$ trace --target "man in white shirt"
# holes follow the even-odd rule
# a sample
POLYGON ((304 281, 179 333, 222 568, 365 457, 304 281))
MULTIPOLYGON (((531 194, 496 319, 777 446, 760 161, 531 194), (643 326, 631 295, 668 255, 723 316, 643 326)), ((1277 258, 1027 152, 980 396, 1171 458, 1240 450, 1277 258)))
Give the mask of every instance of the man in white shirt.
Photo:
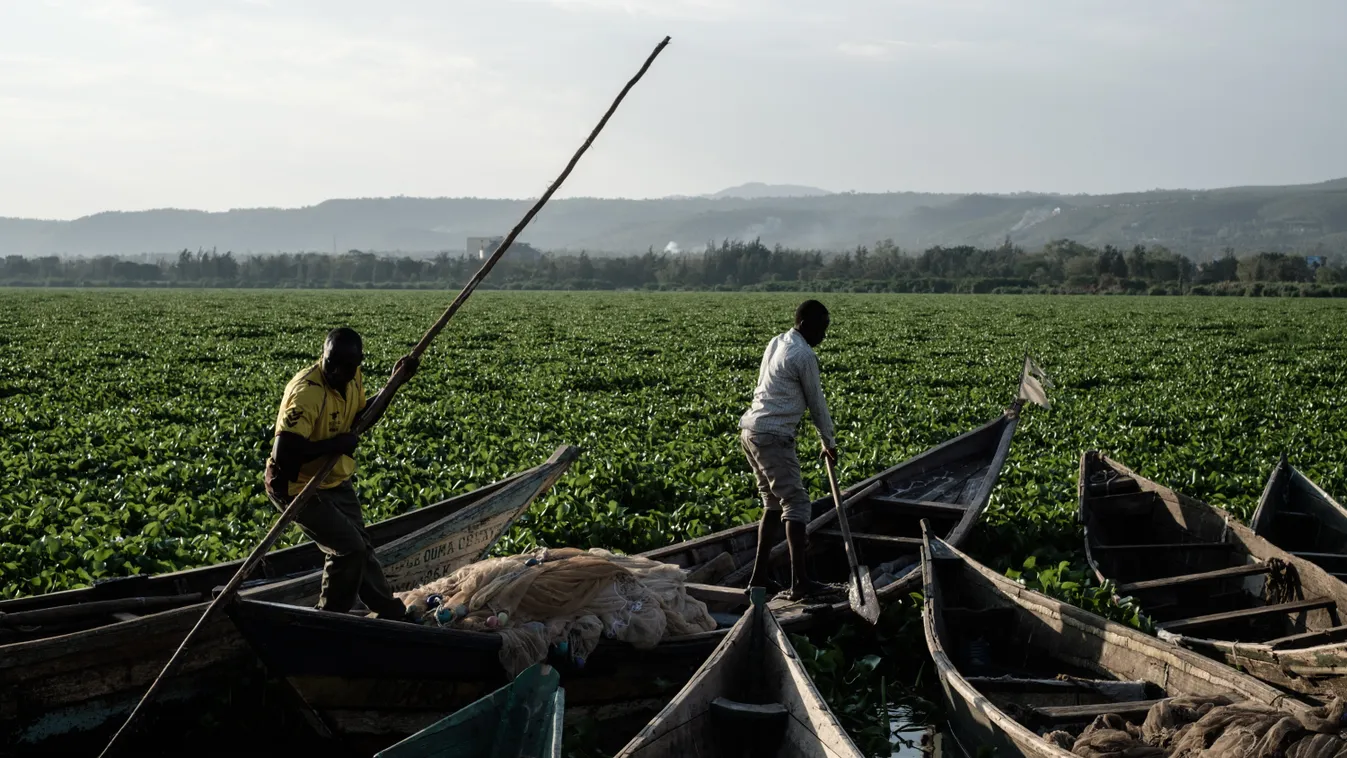
POLYGON ((806 564, 807 542, 806 526, 810 519, 810 497, 804 486, 795 443, 796 428, 807 408, 823 443, 823 455, 835 461, 837 456, 833 425, 820 386, 820 370, 814 348, 824 340, 831 318, 824 304, 810 299, 796 308, 794 328, 771 339, 765 350, 751 407, 740 419, 741 443, 753 471, 764 506, 753 573, 748 585, 768 587, 768 556, 780 537, 780 523, 784 521, 791 562, 792 584, 787 596, 794 601, 834 590, 808 578, 806 564))

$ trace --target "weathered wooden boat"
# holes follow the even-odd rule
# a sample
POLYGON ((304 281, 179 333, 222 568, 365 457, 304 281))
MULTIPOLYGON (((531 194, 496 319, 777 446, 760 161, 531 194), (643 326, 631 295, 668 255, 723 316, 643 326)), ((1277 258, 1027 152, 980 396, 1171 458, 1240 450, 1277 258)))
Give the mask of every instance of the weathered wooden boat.
POLYGON ((617 753, 616 758, 681 758, 685 756, 752 756, 756 758, 863 758, 820 695, 779 623, 767 607, 764 588, 752 589, 752 607, 744 613, 683 688, 630 743, 617 753))
MULTIPOLYGON (((285 678, 332 732, 376 750, 392 740, 416 731, 509 681, 497 658, 501 643, 497 634, 419 627, 373 619, 338 617, 280 603, 248 599, 230 608, 235 621, 273 675, 285 678), (360 657, 346 654, 351 648, 369 651, 360 657)), ((854 540, 864 562, 873 569, 880 603, 905 596, 919 585, 920 518, 930 518, 938 533, 955 544, 963 540, 987 504, 1019 419, 1019 402, 995 419, 844 490, 854 540)), ((668 639, 650 650, 638 650, 619 642, 604 640, 579 672, 563 668, 568 706, 575 714, 616 721, 612 733, 630 725, 632 734, 682 686, 720 642, 748 603, 746 586, 756 551, 757 524, 745 524, 712 535, 643 553, 645 557, 680 566, 686 571, 689 593, 705 602, 723 627, 714 631, 668 639)), ((833 522, 837 516, 829 496, 812 502, 810 562, 814 578, 843 582, 850 568, 833 522)), ((849 613, 845 597, 832 604, 769 603, 784 628, 796 632, 849 613)), ((787 550, 784 542, 773 548, 777 580, 788 584, 787 550)))
POLYGON ((1339 579, 1347 579, 1347 510, 1316 484, 1294 467, 1283 457, 1270 475, 1251 522, 1254 533, 1293 555, 1312 561, 1339 579))
POLYGON ((1162 486, 1093 451, 1082 455, 1079 483, 1080 517, 1085 526, 1087 558, 1098 577, 1116 582, 1118 594, 1134 596, 1153 620, 1160 636, 1244 670, 1280 687, 1310 696, 1347 695, 1347 627, 1342 620, 1347 612, 1347 586, 1314 563, 1282 550, 1256 534, 1225 511, 1162 486))
POLYGON ((560 677, 556 669, 547 664, 535 664, 522 672, 509 684, 404 740, 376 754, 374 758, 560 758, 562 754, 562 734, 564 707, 564 689, 559 686, 560 677))
MULTIPOLYGON (((199 618, 216 590, 231 578, 239 563, 233 562, 162 575, 114 581, 90 588, 4 602, 0 625, 21 640, 0 646, 0 751, 9 754, 66 753, 82 740, 96 741, 119 724, 199 618)), ((390 582, 397 589, 410 588, 480 557, 530 504, 557 481, 580 451, 564 445, 541 465, 480 489, 368 526, 390 582)), ((184 702, 228 678, 241 661, 255 660, 232 623, 222 617, 203 630, 178 675, 168 681, 161 702, 184 702)), ((308 542, 269 554, 261 570, 263 576, 250 582, 242 596, 294 603, 313 603, 320 589, 323 555, 314 544, 308 542)))
POLYGON ((924 596, 923 620, 927 642, 943 691, 951 734, 968 756, 981 754, 1068 757, 1073 754, 1043 739, 1044 732, 1062 729, 1077 735, 1099 715, 1116 714, 1139 725, 1151 707, 1162 700, 1183 695, 1224 696, 1234 701, 1262 704, 1296 713, 1309 707, 1257 679, 1191 651, 1030 590, 975 561, 938 538, 931 537, 923 554, 924 596))

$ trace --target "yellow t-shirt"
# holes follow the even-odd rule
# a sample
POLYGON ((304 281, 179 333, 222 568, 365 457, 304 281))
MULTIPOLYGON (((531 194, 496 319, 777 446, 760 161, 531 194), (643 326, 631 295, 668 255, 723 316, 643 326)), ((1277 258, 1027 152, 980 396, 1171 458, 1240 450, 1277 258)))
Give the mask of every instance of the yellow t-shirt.
MULTIPOLYGON (((276 420, 276 434, 287 432, 298 434, 312 441, 322 441, 350 431, 355 417, 366 405, 362 373, 358 368, 353 380, 346 387, 345 396, 328 386, 319 362, 296 374, 286 386, 276 420)), ((355 462, 352 457, 343 455, 320 488, 333 488, 347 480, 355 471, 355 462)), ((301 466, 297 481, 288 483, 288 491, 291 496, 297 495, 322 466, 324 458, 318 458, 301 466)))

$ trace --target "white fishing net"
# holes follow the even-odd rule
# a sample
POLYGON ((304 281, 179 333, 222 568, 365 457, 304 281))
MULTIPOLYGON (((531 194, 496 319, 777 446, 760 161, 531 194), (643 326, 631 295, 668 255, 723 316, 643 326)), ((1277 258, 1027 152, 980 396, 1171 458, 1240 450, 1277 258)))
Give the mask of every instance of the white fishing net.
POLYGON ((546 658, 552 646, 564 647, 570 657, 583 664, 603 638, 622 641, 638 648, 649 648, 668 638, 717 628, 705 604, 686 593, 684 572, 677 566, 634 556, 622 556, 600 549, 559 548, 481 561, 458 569, 453 574, 397 595, 426 625, 500 634, 502 642, 500 662, 512 677, 546 658))

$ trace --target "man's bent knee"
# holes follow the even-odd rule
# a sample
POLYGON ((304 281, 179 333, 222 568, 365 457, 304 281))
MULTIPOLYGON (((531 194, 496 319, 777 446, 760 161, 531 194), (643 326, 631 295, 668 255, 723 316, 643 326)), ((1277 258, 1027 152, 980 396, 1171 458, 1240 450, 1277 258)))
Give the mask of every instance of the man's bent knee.
POLYGON ((782 504, 782 519, 789 522, 806 523, 810 522, 811 508, 811 503, 806 499, 797 499, 782 504))

